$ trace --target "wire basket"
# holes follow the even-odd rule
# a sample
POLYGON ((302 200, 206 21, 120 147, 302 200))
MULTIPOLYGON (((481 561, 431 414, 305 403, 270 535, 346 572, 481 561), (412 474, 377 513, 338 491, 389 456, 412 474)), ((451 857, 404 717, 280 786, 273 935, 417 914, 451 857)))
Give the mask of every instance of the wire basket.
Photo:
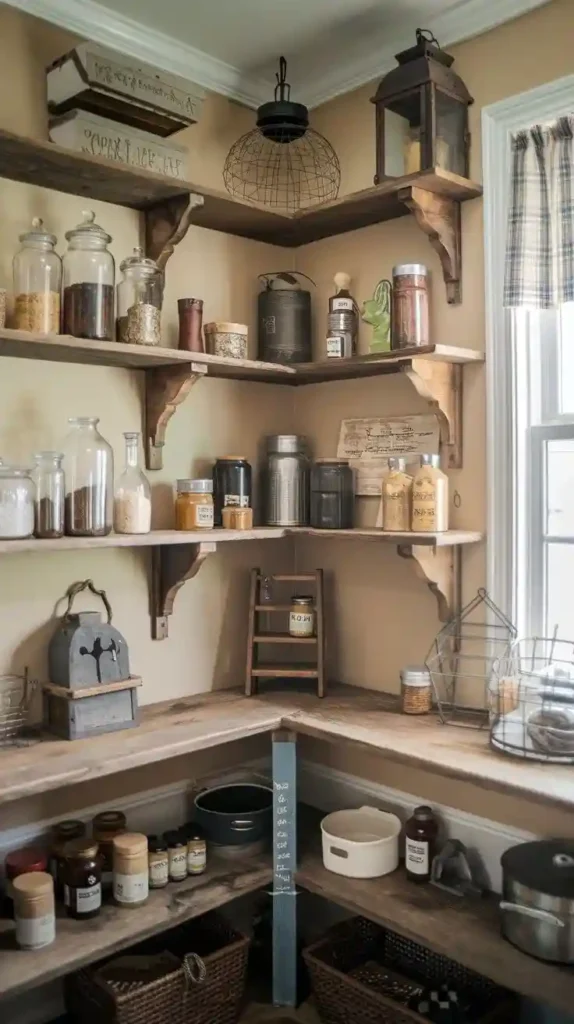
POLYGON ((489 720, 489 688, 495 662, 505 653, 517 634, 516 628, 492 600, 485 589, 480 588, 473 600, 469 603, 439 631, 427 656, 425 663, 431 676, 434 698, 442 723, 477 728, 487 727, 489 720))
POLYGON ((552 763, 574 764, 574 642, 555 637, 528 637, 515 640, 494 666, 489 695, 490 715, 490 742, 495 749, 517 757, 552 763))
POLYGON ((30 681, 27 668, 25 668, 23 676, 13 675, 0 676, 0 747, 15 745, 23 735, 27 726, 32 699, 37 686, 37 681, 30 681))

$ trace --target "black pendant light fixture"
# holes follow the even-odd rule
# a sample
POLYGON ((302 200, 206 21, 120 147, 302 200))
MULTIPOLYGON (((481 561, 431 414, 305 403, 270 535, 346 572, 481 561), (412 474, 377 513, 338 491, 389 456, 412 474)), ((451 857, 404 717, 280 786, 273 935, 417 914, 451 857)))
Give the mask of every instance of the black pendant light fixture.
POLYGON ((226 189, 237 198, 292 212, 310 205, 338 197, 341 173, 337 156, 329 142, 319 133, 309 127, 308 109, 302 104, 292 102, 290 98, 291 86, 286 82, 287 66, 285 58, 281 56, 274 100, 259 107, 257 114, 257 127, 240 138, 232 147, 226 159, 223 173, 226 189))

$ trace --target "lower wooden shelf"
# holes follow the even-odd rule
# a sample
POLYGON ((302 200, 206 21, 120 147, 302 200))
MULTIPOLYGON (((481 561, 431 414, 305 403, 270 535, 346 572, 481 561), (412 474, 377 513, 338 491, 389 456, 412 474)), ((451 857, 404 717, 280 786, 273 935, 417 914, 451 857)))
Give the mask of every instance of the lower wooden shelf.
POLYGON ((111 903, 104 906, 99 917, 90 923, 73 920, 63 915, 57 919, 55 943, 37 951, 23 951, 16 947, 14 921, 0 920, 0 997, 13 996, 63 976, 88 964, 126 948, 144 939, 222 906, 238 897, 269 885, 272 877, 271 855, 230 860, 210 855, 208 870, 196 879, 188 878, 185 882, 170 884, 164 889, 150 891, 149 903, 138 909, 122 909, 111 903))

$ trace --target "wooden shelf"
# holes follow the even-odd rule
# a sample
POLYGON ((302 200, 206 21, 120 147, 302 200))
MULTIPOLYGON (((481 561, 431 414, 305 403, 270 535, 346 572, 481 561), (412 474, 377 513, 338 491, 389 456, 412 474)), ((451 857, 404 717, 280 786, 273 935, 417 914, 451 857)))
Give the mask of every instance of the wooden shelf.
POLYGON ((307 665, 303 664, 293 665, 281 665, 276 663, 266 664, 258 664, 251 669, 251 676, 260 678, 307 679, 318 679, 319 671, 316 663, 307 665))
POLYGON ((14 921, 0 920, 0 998, 17 995, 76 970, 92 962, 111 955, 151 936, 181 924, 269 884, 272 878, 271 857, 267 855, 231 860, 215 857, 210 851, 208 867, 205 873, 196 879, 188 878, 185 882, 171 884, 160 890, 151 890, 147 904, 137 910, 120 908, 110 903, 105 905, 96 922, 82 922, 67 918, 62 911, 56 922, 56 939, 53 944, 36 952, 22 951, 16 947, 14 921))
POLYGON ((296 875, 297 883, 304 888, 421 944, 483 975, 503 987, 535 1000, 544 1002, 565 1014, 571 1013, 574 1000, 574 972, 571 968, 544 963, 527 956, 502 938, 497 899, 472 900, 448 895, 429 885, 415 886, 408 881, 402 868, 384 877, 371 880, 343 878, 325 869, 318 846, 315 842, 311 849, 303 855, 296 875))
POLYGON ((347 540, 352 539, 358 539, 371 540, 398 545, 408 545, 434 547, 448 547, 479 543, 484 539, 484 534, 478 531, 449 530, 441 533, 405 532, 386 531, 376 528, 356 528, 336 530, 326 529, 316 529, 309 527, 286 528, 285 532, 289 534, 294 533, 307 536, 347 540))
POLYGON ((253 637, 254 643, 261 644, 317 644, 317 636, 301 636, 297 637, 290 634, 269 632, 267 633, 259 633, 253 637))
POLYGON ((286 535, 286 530, 273 527, 259 527, 244 531, 219 529, 200 532, 196 531, 159 530, 139 535, 118 534, 112 533, 105 537, 66 537, 55 539, 44 539, 0 540, 0 554, 12 554, 29 552, 38 553, 50 551, 63 551, 81 549, 104 548, 161 547, 171 546, 180 547, 210 546, 209 554, 215 550, 215 545, 219 543, 280 539, 286 535))

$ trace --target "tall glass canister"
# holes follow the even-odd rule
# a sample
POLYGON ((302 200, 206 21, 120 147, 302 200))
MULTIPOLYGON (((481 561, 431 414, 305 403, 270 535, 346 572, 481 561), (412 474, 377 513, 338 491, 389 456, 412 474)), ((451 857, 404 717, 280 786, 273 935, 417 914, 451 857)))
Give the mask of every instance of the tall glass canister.
POLYGON ((39 538, 58 538, 64 535, 64 520, 65 486, 64 472, 62 467, 63 453, 51 451, 41 451, 34 456, 35 468, 32 475, 36 486, 35 507, 35 536, 39 538))
POLYGON ((136 432, 125 432, 125 468, 118 481, 115 492, 114 503, 114 529, 117 533, 132 534, 144 534, 149 532, 151 527, 151 491, 149 483, 139 464, 139 442, 140 434, 136 432))
POLYGON ((66 233, 68 247, 63 259, 63 332, 79 338, 98 340, 113 340, 115 325, 114 309, 115 303, 115 266, 113 257, 107 247, 112 240, 110 235, 95 222, 95 213, 84 210, 82 223, 66 233))
POLYGON ((14 292, 14 306, 13 327, 17 329, 38 333, 60 333, 60 300, 62 265, 60 258, 55 251, 56 236, 46 231, 41 218, 33 218, 32 229, 19 236, 21 247, 14 257, 13 264, 14 292))
POLYGON ((113 513, 113 450, 97 429, 99 419, 95 417, 78 417, 68 419, 71 429, 64 446, 64 466, 66 486, 65 511, 66 534, 74 536, 105 536, 111 532, 113 513))
POLYGON ((119 342, 135 344, 159 344, 161 339, 161 315, 163 276, 154 260, 144 257, 142 247, 135 247, 132 255, 121 262, 120 267, 123 276, 117 287, 117 314, 116 337, 119 342))

